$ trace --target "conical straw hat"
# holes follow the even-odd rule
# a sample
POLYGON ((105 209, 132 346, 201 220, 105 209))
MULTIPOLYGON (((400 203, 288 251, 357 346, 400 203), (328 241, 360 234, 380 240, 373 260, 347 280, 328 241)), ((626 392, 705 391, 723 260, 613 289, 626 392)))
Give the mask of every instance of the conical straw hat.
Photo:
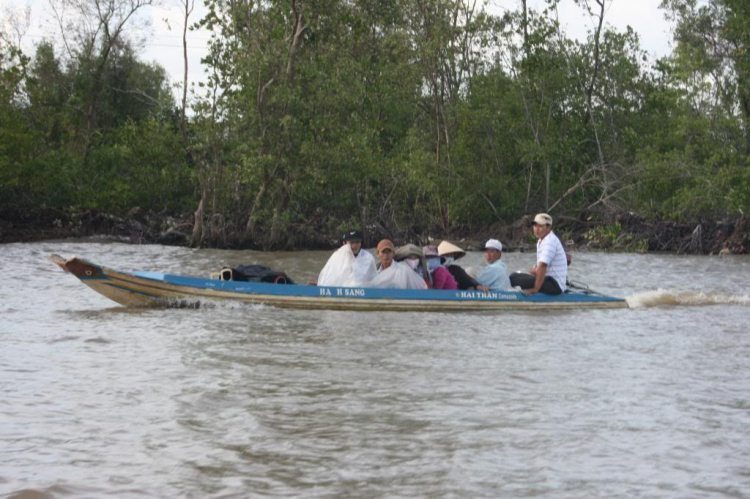
POLYGON ((444 255, 453 253, 457 253, 456 259, 462 258, 466 254, 464 250, 453 244, 447 241, 442 241, 438 247, 438 252, 440 256, 444 256, 444 255))

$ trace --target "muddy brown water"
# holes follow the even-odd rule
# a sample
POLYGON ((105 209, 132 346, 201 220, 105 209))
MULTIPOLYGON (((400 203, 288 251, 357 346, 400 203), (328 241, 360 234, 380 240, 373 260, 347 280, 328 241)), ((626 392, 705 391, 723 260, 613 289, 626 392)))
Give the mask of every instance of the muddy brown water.
MULTIPOLYGON (((128 310, 100 296, 46 260, 48 253, 77 254, 120 270, 152 270, 203 276, 227 264, 258 263, 285 270, 302 283, 315 278, 330 252, 268 253, 191 249, 87 240, 2 245, 0 258, 0 497, 27 498, 80 497, 530 497, 540 498, 750 497, 750 258, 575 253, 572 276, 607 294, 628 297, 633 309, 548 312, 452 313, 435 314, 281 310, 265 306, 229 303, 204 309, 128 310)), ((511 270, 527 269, 533 261, 533 254, 507 253, 503 257, 511 270)), ((463 263, 479 267, 481 254, 472 252, 463 263)))

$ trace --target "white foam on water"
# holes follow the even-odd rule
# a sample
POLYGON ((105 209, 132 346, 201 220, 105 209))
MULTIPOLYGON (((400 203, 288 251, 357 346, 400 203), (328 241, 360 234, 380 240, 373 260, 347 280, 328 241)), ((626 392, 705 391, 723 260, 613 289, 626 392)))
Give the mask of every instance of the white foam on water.
POLYGON ((697 306, 720 305, 731 305, 750 306, 750 295, 744 295, 713 292, 681 291, 659 289, 654 291, 648 291, 635 294, 625 298, 631 308, 643 308, 661 306, 697 306))
POLYGON ((262 303, 256 303, 248 301, 225 299, 221 299, 205 297, 197 298, 177 298, 164 300, 167 308, 188 308, 196 309, 200 308, 207 309, 253 309, 264 308, 266 305, 262 303))

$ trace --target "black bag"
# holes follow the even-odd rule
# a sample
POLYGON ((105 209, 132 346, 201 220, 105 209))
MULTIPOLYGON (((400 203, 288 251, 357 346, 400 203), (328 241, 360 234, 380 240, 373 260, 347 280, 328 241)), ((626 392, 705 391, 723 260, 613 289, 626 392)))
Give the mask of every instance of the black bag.
POLYGON ((233 269, 226 268, 222 269, 222 277, 225 281, 226 270, 231 270, 231 280, 235 281, 252 282, 259 282, 279 284, 294 284, 294 281, 282 271, 277 271, 261 265, 241 265, 233 269))

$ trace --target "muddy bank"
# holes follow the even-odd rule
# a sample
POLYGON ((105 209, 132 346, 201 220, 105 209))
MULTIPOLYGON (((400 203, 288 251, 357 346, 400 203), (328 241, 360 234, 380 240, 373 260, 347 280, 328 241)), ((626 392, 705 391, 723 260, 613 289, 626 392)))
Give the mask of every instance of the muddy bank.
MULTIPOLYGON (((743 217, 729 221, 701 221, 695 222, 651 221, 629 214, 614 216, 611 221, 601 221, 582 218, 561 217, 555 224, 554 231, 570 249, 633 252, 663 252, 679 254, 746 254, 750 252, 750 217, 743 217)), ((531 235, 530 225, 531 217, 525 217, 509 225, 498 224, 486 232, 484 239, 498 236, 509 251, 534 251, 536 242, 531 235)), ((480 247, 480 239, 466 237, 467 246, 474 245, 480 247)))
MULTIPOLYGON (((134 208, 123 217, 92 210, 68 213, 59 210, 42 208, 33 212, 0 212, 0 244, 8 243, 99 236, 113 238, 134 244, 158 244, 176 246, 191 246, 194 220, 192 215, 176 216, 163 212, 147 212, 134 208)), ((266 247, 259 241, 243 239, 230 228, 208 223, 201 246, 213 248, 271 250, 328 249, 335 245, 339 236, 326 234, 307 225, 289 231, 288 235, 273 247, 266 247)))
POLYGON ((52 209, 41 209, 34 212, 0 213, 0 243, 25 242, 54 239, 77 238, 95 236, 113 237, 135 244, 157 243, 167 245, 186 246, 190 243, 189 235, 192 229, 192 221, 181 220, 162 213, 144 213, 134 208, 125 218, 90 210, 82 212, 68 213, 52 209))
POLYGON ((687 222, 665 221, 650 221, 631 215, 619 215, 612 223, 589 226, 579 223, 571 223, 571 230, 580 235, 579 240, 591 247, 608 250, 663 252, 682 254, 747 254, 750 250, 750 217, 743 217, 726 221, 707 221, 687 222))
MULTIPOLYGON (((750 216, 726 221, 700 221, 691 223, 670 221, 651 221, 629 214, 623 214, 606 221, 591 220, 587 218, 560 217, 555 224, 555 231, 570 249, 587 249, 632 252, 666 252, 680 254, 747 254, 750 250, 750 216)), ((135 207, 124 218, 94 211, 87 211, 70 214, 51 209, 40 209, 33 213, 10 212, 0 213, 0 243, 25 242, 44 240, 101 236, 112 237, 135 244, 158 244, 180 246, 190 246, 193 224, 192 216, 176 217, 163 213, 146 213, 135 207)), ((455 231, 449 234, 417 234, 413 231, 398 233, 387 231, 378 226, 365 228, 366 247, 374 247, 381 238, 389 237, 398 245, 413 242, 419 244, 437 243, 443 239, 451 240, 468 250, 478 250, 484 241, 491 237, 501 239, 507 251, 535 251, 535 242, 529 226, 530 217, 524 217, 510 224, 498 223, 484 229, 455 231)), ((250 241, 242 241, 224 229, 209 235, 203 242, 204 247, 244 249, 273 249, 278 250, 329 249, 338 245, 340 235, 306 226, 297 231, 293 227, 288 237, 275 248, 265 248, 250 241)))

